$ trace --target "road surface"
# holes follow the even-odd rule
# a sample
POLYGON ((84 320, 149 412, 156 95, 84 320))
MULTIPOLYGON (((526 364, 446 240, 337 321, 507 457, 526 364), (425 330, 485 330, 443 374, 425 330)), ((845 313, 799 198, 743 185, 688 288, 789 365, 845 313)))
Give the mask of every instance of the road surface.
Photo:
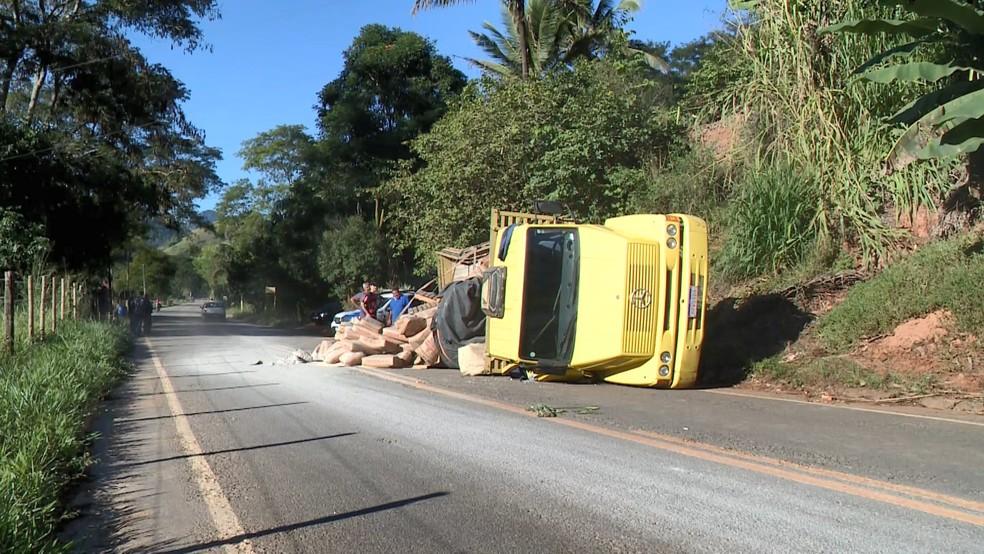
POLYGON ((984 552, 984 419, 928 411, 899 415, 724 394, 728 391, 653 391, 612 386, 543 384, 496 378, 463 378, 450 371, 378 371, 281 362, 294 347, 314 348, 319 339, 240 323, 202 322, 195 307, 185 305, 156 314, 152 338, 137 342, 134 375, 112 395, 96 425, 103 437, 96 443, 97 466, 74 502, 81 515, 64 531, 80 551, 141 552, 800 552, 984 552), (538 402, 569 409, 555 418, 537 418, 523 408, 538 402))

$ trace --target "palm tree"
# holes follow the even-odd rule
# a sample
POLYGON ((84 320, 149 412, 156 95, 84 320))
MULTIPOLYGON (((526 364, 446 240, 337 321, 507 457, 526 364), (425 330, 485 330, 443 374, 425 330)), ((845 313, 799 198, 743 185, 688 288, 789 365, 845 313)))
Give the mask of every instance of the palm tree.
MULTIPOLYGON (((524 79, 530 76, 530 53, 527 40, 527 31, 525 18, 526 4, 525 0, 504 0, 509 14, 515 27, 520 59, 521 75, 524 79)), ((413 13, 434 7, 443 7, 463 3, 469 0, 414 0, 413 13)))
POLYGON ((568 43, 566 47, 566 56, 569 61, 579 57, 592 59, 608 48, 614 33, 620 33, 622 28, 629 20, 632 14, 641 9, 641 2, 637 0, 620 0, 616 6, 614 0, 599 0, 597 6, 593 6, 593 0, 575 0, 562 3, 569 9, 568 24, 568 43))
POLYGON ((526 47, 522 49, 518 34, 518 30, 505 3, 503 5, 503 30, 501 31, 489 22, 483 24, 484 33, 469 31, 474 41, 492 59, 488 60, 466 59, 471 63, 490 73, 506 76, 522 75, 522 61, 519 53, 524 50, 530 53, 528 75, 540 76, 564 61, 562 49, 568 35, 567 16, 553 0, 527 0, 524 22, 527 31, 526 38, 526 47))
MULTIPOLYGON (((470 31, 473 40, 492 59, 488 60, 467 60, 488 72, 504 76, 521 74, 520 51, 527 51, 530 55, 529 75, 541 75, 557 67, 568 66, 578 59, 596 59, 611 49, 615 39, 622 36, 622 29, 632 13, 641 8, 638 0, 621 0, 617 5, 611 0, 599 0, 597 6, 593 0, 527 0, 525 13, 526 47, 522 49, 517 29, 504 1, 504 27, 501 31, 488 22, 483 25, 484 33, 470 31)), ((644 56, 651 68, 666 72, 667 66, 663 60, 650 52, 624 46, 629 52, 644 56)))

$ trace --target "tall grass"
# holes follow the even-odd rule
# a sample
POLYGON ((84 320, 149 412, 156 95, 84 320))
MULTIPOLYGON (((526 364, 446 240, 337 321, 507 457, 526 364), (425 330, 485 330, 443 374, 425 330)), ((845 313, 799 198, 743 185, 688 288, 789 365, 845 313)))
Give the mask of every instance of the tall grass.
POLYGON ((805 259, 815 245, 816 237, 812 226, 816 216, 818 190, 815 176, 790 166, 781 165, 747 173, 738 189, 728 211, 728 237, 716 266, 729 276, 741 278, 755 275, 764 271, 778 272, 791 267, 805 259))
POLYGON ((39 552, 65 549, 54 541, 54 532, 63 514, 60 499, 67 483, 80 475, 88 463, 84 425, 99 401, 125 372, 126 364, 123 356, 128 348, 128 339, 123 327, 93 322, 66 322, 60 324, 58 334, 13 355, 0 354, 0 500, 0 552, 39 552))
POLYGON ((891 211, 906 212, 919 205, 932 203, 949 187, 947 167, 924 163, 890 176, 881 171, 883 157, 890 149, 893 137, 882 121, 922 89, 920 84, 906 87, 853 84, 850 74, 875 54, 892 45, 884 39, 855 35, 820 35, 818 29, 841 20, 869 17, 885 10, 863 0, 761 0, 751 13, 739 14, 735 36, 728 45, 743 71, 733 73, 739 77, 722 85, 724 89, 715 95, 714 117, 735 113, 748 119, 745 156, 759 166, 791 166, 816 177, 812 229, 819 241, 840 243, 843 239, 859 248, 868 260, 877 259, 898 236, 891 223, 891 211))

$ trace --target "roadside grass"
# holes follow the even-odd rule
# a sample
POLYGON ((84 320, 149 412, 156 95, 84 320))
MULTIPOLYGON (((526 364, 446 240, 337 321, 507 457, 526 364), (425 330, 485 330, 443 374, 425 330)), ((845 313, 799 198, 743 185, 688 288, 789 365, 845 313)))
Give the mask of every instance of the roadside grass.
POLYGON ((758 378, 780 383, 796 388, 821 388, 835 386, 902 392, 913 394, 922 394, 932 390, 937 384, 937 377, 931 374, 913 375, 894 373, 880 373, 866 368, 852 360, 842 356, 829 356, 812 359, 801 362, 784 362, 777 356, 753 364, 752 374, 758 378))
POLYGON ((28 348, 22 346, 14 355, 0 354, 0 504, 0 552, 47 552, 68 550, 68 545, 56 543, 55 532, 65 515, 61 500, 68 484, 80 476, 91 461, 86 450, 89 439, 85 431, 85 425, 100 401, 125 373, 127 366, 124 356, 129 348, 129 339, 123 327, 104 323, 66 321, 59 325, 58 334, 28 348))
POLYGON ((849 292, 845 300, 817 322, 816 332, 824 346, 834 352, 846 352, 862 338, 887 333, 908 319, 924 315, 938 309, 948 309, 955 317, 957 326, 962 331, 976 333, 984 332, 984 239, 978 234, 968 234, 928 245, 904 259, 898 261, 867 282, 856 285, 849 292))

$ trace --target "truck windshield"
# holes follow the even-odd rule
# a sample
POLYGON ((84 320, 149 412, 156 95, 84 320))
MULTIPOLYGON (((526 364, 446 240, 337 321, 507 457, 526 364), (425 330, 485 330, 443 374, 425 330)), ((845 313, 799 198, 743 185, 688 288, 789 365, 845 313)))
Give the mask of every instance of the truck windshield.
POLYGON ((523 358, 538 361, 541 368, 561 368, 569 365, 573 354, 577 304, 579 260, 578 230, 571 228, 534 228, 528 230, 522 317, 520 340, 520 353, 523 358))

